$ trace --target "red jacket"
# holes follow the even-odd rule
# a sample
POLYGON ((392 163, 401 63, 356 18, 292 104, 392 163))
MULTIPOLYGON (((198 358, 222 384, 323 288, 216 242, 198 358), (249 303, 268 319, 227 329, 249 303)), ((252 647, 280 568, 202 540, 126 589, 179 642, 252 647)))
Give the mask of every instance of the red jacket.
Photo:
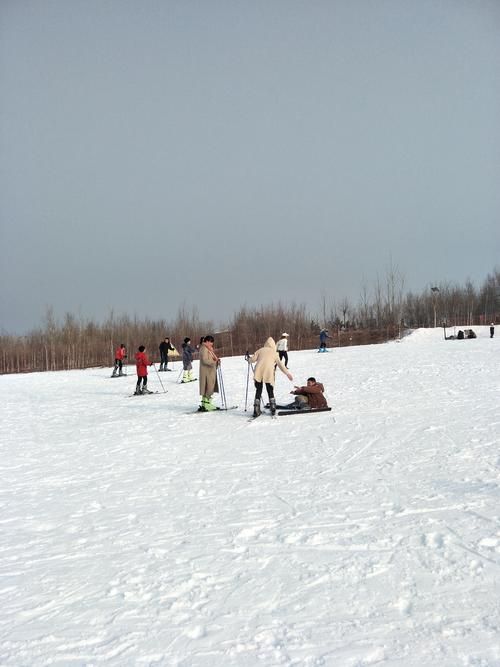
POLYGON ((115 359, 119 360, 123 360, 126 355, 126 349, 121 347, 117 349, 115 353, 115 359))
POLYGON ((148 358, 144 352, 137 352, 135 355, 137 374, 140 377, 144 377, 148 375, 147 367, 151 364, 148 358))

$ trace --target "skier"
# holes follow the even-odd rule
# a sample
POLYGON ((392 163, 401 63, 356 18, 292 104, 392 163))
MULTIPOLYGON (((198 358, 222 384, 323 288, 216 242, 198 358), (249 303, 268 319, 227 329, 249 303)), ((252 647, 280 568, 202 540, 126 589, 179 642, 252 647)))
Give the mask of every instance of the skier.
POLYGON ((168 371, 172 370, 168 368, 168 357, 169 351, 174 351, 175 349, 171 344, 169 336, 167 337, 159 344, 160 358, 160 366, 159 371, 168 371))
POLYGON ((281 336, 276 345, 276 349, 279 355, 280 360, 284 360, 284 364, 288 369, 288 337, 289 337, 288 333, 284 332, 281 336))
POLYGON ((493 338, 494 336, 495 327, 493 321, 490 326, 490 338, 493 338))
POLYGON ((275 367, 278 366, 291 382, 293 377, 280 359, 276 349, 276 345, 273 338, 269 337, 262 348, 258 349, 247 361, 251 364, 255 363, 254 374, 254 383, 256 390, 254 401, 254 409, 253 416, 258 417, 261 413, 261 409, 260 405, 263 387, 265 382, 272 416, 276 411, 276 402, 274 397, 275 367))
POLYGON ((331 338, 328 334, 328 330, 326 329, 322 329, 319 336, 320 336, 320 344, 318 352, 326 352, 326 341, 331 338))
POLYGON ((151 363, 145 353, 145 345, 140 345, 138 351, 135 355, 136 369, 138 378, 136 388, 134 395, 149 394, 154 393, 147 389, 147 378, 148 372, 147 367, 153 364, 151 363), (142 382, 142 390, 141 387, 141 380, 142 382))
POLYGON ((183 376, 182 383, 194 381, 192 374, 192 357, 194 353, 196 353, 197 349, 190 346, 191 340, 189 337, 186 337, 182 345, 183 376))
POLYGON ((217 377, 217 368, 220 364, 220 360, 214 352, 214 337, 211 335, 205 335, 199 349, 199 359, 200 363, 199 372, 199 384, 201 399, 201 404, 198 410, 200 412, 207 412, 217 410, 216 406, 212 404, 212 395, 219 392, 217 377))
POLYGON ((124 344, 121 344, 119 348, 115 352, 115 356, 114 367, 112 377, 123 376, 123 359, 127 358, 126 349, 124 344))
POLYGON ((314 377, 309 377, 307 380, 307 385, 299 387, 296 385, 290 393, 296 396, 294 402, 284 407, 288 409, 308 410, 328 407, 327 402, 323 394, 324 390, 324 387, 322 383, 318 383, 314 377))

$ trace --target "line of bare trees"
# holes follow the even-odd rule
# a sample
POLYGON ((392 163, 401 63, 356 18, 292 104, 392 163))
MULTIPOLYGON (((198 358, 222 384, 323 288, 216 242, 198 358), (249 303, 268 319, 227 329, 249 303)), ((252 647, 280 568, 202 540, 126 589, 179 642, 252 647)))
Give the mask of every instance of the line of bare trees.
POLYGON ((145 345, 152 358, 157 358, 159 342, 167 335, 178 349, 186 335, 196 344, 205 333, 215 333, 217 352, 224 357, 256 350, 270 335, 277 339, 284 330, 290 334, 291 349, 309 349, 317 346, 320 328, 328 328, 331 338, 328 344, 337 346, 376 343, 402 335, 404 329, 446 324, 468 326, 500 320, 500 270, 493 270, 478 289, 468 279, 463 286, 447 283, 430 286, 418 294, 404 291, 404 277, 397 267, 391 266, 382 280, 378 279, 371 291, 364 282, 357 305, 344 298, 337 302, 330 301, 327 294, 323 294, 319 313, 312 316, 304 305, 281 303, 254 308, 242 307, 228 324, 216 327, 214 322, 200 319, 196 309, 189 311, 182 306, 173 321, 132 318, 112 312, 102 324, 67 313, 60 322, 55 318, 53 310, 49 308, 40 327, 23 336, 0 334, 0 374, 50 370, 66 370, 100 366, 112 367, 115 349, 123 342, 131 357, 140 344, 145 345))

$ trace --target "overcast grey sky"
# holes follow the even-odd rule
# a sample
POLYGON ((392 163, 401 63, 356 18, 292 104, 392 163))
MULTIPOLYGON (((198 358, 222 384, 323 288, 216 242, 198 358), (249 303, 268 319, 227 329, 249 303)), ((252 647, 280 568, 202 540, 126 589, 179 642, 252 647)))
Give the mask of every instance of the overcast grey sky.
POLYGON ((405 275, 407 288, 420 290, 438 281, 481 281, 500 261, 500 1, 478 0, 226 0, 0 0, 0 213, 1 219, 0 330, 19 333, 40 323, 48 303, 60 317, 67 311, 102 319, 110 310, 155 318, 174 318, 179 305, 196 306, 202 318, 226 319, 240 306, 294 300, 319 313, 323 291, 329 301, 359 298, 363 276, 370 285, 392 260, 405 275))

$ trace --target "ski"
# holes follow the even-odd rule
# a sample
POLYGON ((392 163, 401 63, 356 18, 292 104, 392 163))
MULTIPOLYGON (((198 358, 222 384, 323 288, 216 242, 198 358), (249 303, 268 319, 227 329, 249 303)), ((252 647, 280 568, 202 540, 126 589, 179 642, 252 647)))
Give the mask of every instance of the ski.
POLYGON ((311 413, 331 411, 333 408, 328 407, 324 408, 315 408, 308 410, 293 410, 279 411, 277 414, 280 416, 295 415, 312 414, 311 413))
POLYGON ((216 407, 215 410, 202 410, 199 408, 193 412, 186 413, 189 414, 206 414, 216 412, 222 412, 236 409, 239 407, 236 405, 232 406, 224 407, 216 407))
POLYGON ((146 394, 135 394, 129 395, 129 397, 140 396, 153 395, 161 393, 167 393, 165 392, 153 391, 155 392, 149 392, 146 394))
POLYGON ((115 375, 110 376, 108 377, 112 378, 127 377, 127 374, 125 373, 120 374, 122 375, 115 375))
POLYGON ((197 378, 193 378, 195 379, 184 381, 184 380, 177 383, 180 384, 186 384, 197 381, 197 378))

